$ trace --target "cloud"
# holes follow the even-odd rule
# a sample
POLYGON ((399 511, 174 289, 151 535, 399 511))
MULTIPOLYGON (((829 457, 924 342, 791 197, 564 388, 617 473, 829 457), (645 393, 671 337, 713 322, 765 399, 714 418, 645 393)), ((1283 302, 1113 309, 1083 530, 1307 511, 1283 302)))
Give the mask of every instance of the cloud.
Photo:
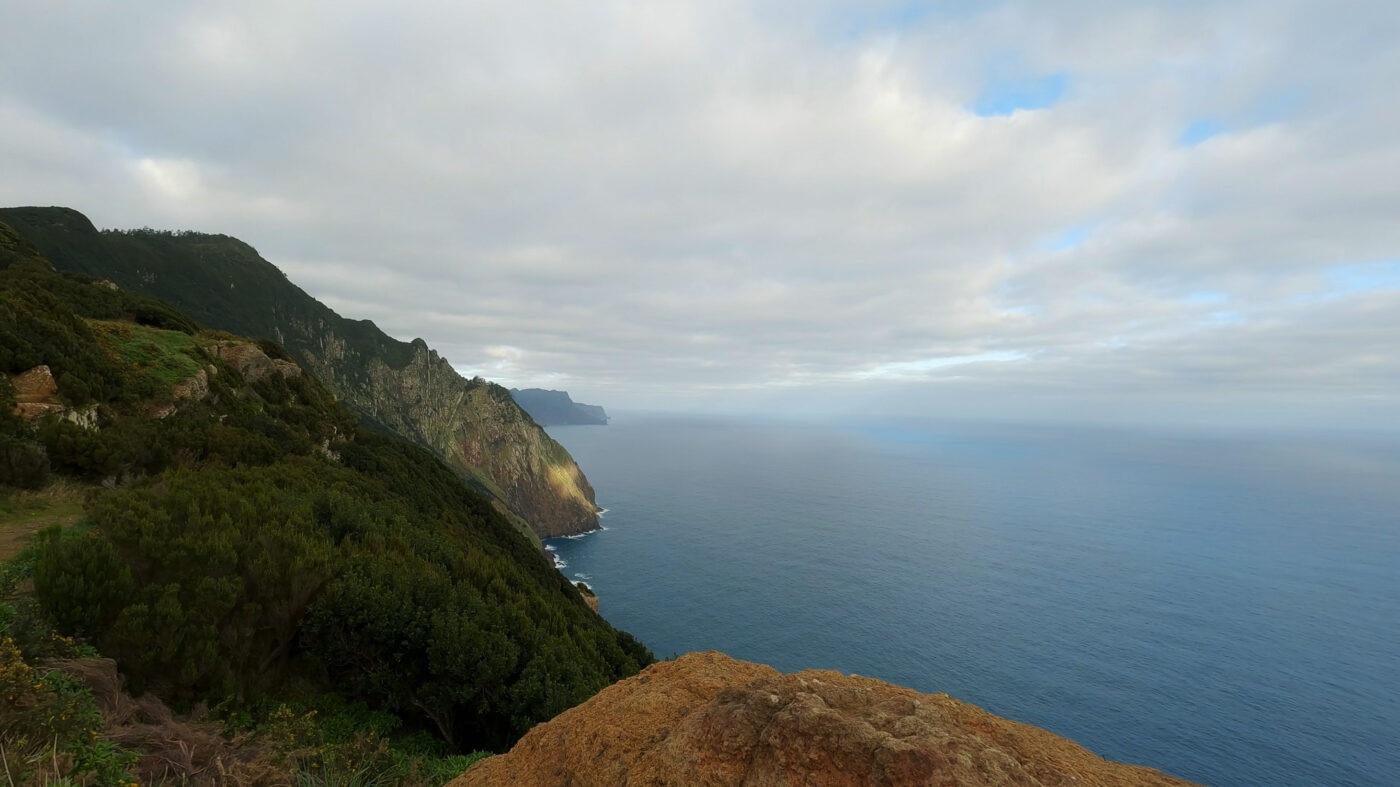
POLYGON ((73 205, 104 226, 166 226, 237 234, 342 313, 373 319, 395 336, 423 336, 462 369, 513 384, 567 387, 580 399, 621 407, 760 407, 801 395, 832 407, 994 403, 1009 412, 1052 396, 1110 399, 1125 410, 1166 399, 1203 412, 1241 411, 1266 398, 1294 416, 1331 418, 1338 402, 1393 400, 1398 369, 1393 263, 1400 255, 1400 108, 1387 98, 1400 75, 1400 11, 1387 3, 884 3, 345 3, 151 3, 141 15, 105 4, 20 4, 11 23, 27 32, 0 51, 0 202, 73 205))

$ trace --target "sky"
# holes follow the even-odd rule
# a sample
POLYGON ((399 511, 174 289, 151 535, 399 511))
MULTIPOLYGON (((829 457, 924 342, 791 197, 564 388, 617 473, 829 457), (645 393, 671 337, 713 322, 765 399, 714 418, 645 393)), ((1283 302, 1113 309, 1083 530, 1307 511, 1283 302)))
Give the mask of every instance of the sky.
POLYGON ((8 35, 0 54, 0 204, 73 206, 101 227, 191 229, 236 235, 345 317, 370 318, 396 338, 424 337, 462 372, 515 386, 559 388, 611 410, 639 409, 1291 424, 1400 428, 1400 2, 731 2, 159 2, 128 3, 19 0, 6 6, 8 35))

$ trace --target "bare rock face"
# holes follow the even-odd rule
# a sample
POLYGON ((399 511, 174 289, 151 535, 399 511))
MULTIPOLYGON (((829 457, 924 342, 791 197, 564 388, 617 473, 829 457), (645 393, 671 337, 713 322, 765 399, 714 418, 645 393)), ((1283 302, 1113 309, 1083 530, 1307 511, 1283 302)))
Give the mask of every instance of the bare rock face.
POLYGON ((208 372, 201 367, 194 376, 177 384, 172 392, 175 399, 192 399, 198 401, 205 399, 209 393, 208 372))
MULTIPOLYGON (((301 367, 289 361, 269 357, 257 346, 252 344, 223 341, 216 344, 210 348, 210 352, 237 370, 246 382, 253 383, 274 374, 280 374, 283 378, 299 377, 302 373, 301 367)), ((207 377, 205 383, 207 389, 207 377)))
POLYGON ((99 422, 97 405, 90 405, 84 408, 65 409, 60 416, 67 421, 88 430, 97 430, 99 422))
POLYGON ((788 785, 1189 785, 1159 771, 1106 761, 1071 741, 1034 727, 1007 720, 941 694, 928 695, 868 678, 814 670, 785 675, 771 668, 707 651, 654 665, 640 674, 605 689, 589 701, 530 731, 510 752, 483 760, 450 785, 456 787, 475 785, 742 785, 753 787, 788 785))
POLYGON ((271 358, 255 345, 227 342, 220 342, 209 350, 226 363, 238 371, 245 381, 251 383, 256 382, 276 372, 276 368, 271 358))
POLYGON ((294 362, 278 359, 273 359, 273 363, 278 372, 285 378, 293 378, 300 377, 302 373, 302 368, 294 362))
POLYGON ((595 592, 580 583, 578 587, 581 596, 590 609, 595 613, 600 614, 600 602, 598 597, 595 592))
POLYGON ((58 387, 48 365, 39 365, 13 377, 11 381, 16 400, 15 414, 28 419, 34 419, 50 413, 62 412, 64 407, 58 396, 58 387))

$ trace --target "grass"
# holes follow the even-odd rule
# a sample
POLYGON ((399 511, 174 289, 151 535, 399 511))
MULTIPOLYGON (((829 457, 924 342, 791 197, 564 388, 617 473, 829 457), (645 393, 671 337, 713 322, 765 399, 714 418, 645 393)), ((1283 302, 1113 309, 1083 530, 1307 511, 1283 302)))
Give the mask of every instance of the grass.
POLYGON ((82 517, 84 497, 91 487, 68 480, 56 480, 46 488, 35 491, 16 491, 0 497, 0 560, 11 558, 23 549, 24 541, 32 534, 52 525, 69 526, 82 517))
POLYGON ((194 337, 179 331, 165 330, 119 321, 92 320, 88 322, 94 330, 109 341, 123 361, 133 368, 141 370, 164 386, 171 387, 196 375, 202 364, 197 359, 200 354, 199 344, 194 337))

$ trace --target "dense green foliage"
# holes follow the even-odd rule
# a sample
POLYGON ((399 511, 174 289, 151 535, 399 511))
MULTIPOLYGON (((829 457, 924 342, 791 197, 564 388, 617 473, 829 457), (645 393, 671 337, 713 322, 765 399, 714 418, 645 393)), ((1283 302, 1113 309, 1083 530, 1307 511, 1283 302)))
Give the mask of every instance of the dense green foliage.
POLYGON ((318 691, 303 683, 284 700, 264 699, 199 720, 181 720, 152 729, 153 717, 130 714, 131 700, 112 696, 118 685, 105 680, 102 666, 93 672, 95 649, 58 633, 33 600, 15 590, 20 583, 34 578, 37 548, 31 547, 12 559, 0 562, 0 764, 9 784, 80 784, 98 787, 134 787, 139 784, 243 784, 343 786, 349 784, 409 787, 442 787, 488 752, 453 755, 441 739, 405 728, 402 718, 328 691, 318 691), (104 697, 100 708, 95 691, 79 675, 101 687, 104 697), (220 774, 211 772, 209 758, 221 756, 220 774), (222 741, 221 750, 210 750, 210 741, 222 741), (192 749, 203 750, 203 757, 189 758, 192 749))
POLYGON ((0 221, 11 224, 24 241, 32 244, 63 270, 110 279, 125 290, 145 292, 175 305, 204 325, 255 338, 284 337, 293 358, 312 348, 317 336, 330 330, 345 340, 348 356, 337 366, 338 375, 360 375, 368 358, 379 358, 395 369, 409 363, 414 353, 413 343, 397 341, 380 330, 372 322, 346 319, 308 295, 248 245, 230 236, 190 232, 171 232, 146 229, 99 232, 82 214, 67 208, 0 208, 0 221), (312 326, 312 331, 303 335, 287 335, 285 324, 312 326))
MULTIPOLYGON (((0 226, 11 225, 10 238, 27 264, 112 281, 124 292, 140 292, 173 304, 205 326, 257 339, 266 351, 299 363, 322 377, 366 427, 435 449, 430 436, 412 419, 387 424, 371 383, 371 369, 382 363, 392 369, 404 369, 426 345, 421 339, 403 343, 387 335, 371 321, 346 319, 304 292, 247 244, 226 235, 144 229, 98 231, 84 215, 71 209, 54 207, 0 208, 0 226), (336 352, 326 352, 327 338, 333 340, 336 352), (285 350, 269 340, 285 344, 285 350)), ((464 480, 483 493, 515 508, 492 478, 477 468, 454 464, 464 480)), ((508 396, 476 377, 467 385, 484 388, 515 408, 508 396)), ((516 519, 518 528, 529 530, 523 520, 516 519)), ((103 318, 107 315, 84 313, 88 317, 103 318)), ((442 445, 437 445, 438 456, 445 456, 442 445)))
MULTIPOLYGON (((372 475, 301 456, 262 467, 186 469, 100 497, 90 509, 92 534, 49 536, 41 546, 36 581, 37 596, 65 630, 83 634, 124 665, 135 686, 155 686, 163 696, 186 697, 272 692, 291 675, 310 675, 399 713, 428 720, 447 740, 499 746, 648 662, 648 654, 630 638, 601 624, 562 577, 530 551, 510 548, 525 541, 463 493, 457 507, 440 505, 453 492, 422 483, 411 461, 381 463, 372 475)), ((381 438, 368 438, 352 452, 364 457, 399 447, 381 438)), ((441 480, 461 486, 444 470, 441 480)))
POLYGON ((65 401, 75 406, 91 403, 117 404, 154 397, 160 389, 159 382, 130 378, 123 354, 111 352, 96 335, 101 330, 141 331, 147 337, 181 334, 186 345, 193 345, 190 336, 199 329, 193 321, 153 297, 110 288, 97 280, 78 274, 59 275, 47 270, 14 266, 0 270, 0 374, 14 375, 41 364, 49 366, 65 401), (95 331, 92 320, 121 321, 127 326, 119 330, 113 323, 98 323, 95 331))
MULTIPOLYGON (((270 374, 250 382, 212 350, 230 336, 205 332, 165 304, 77 275, 15 265, 0 272, 0 371, 8 376, 41 363, 51 366, 65 404, 95 408, 93 421, 80 424, 51 414, 33 423, 11 415, 13 391, 0 383, 0 486, 37 486, 51 473, 112 486, 91 499, 83 527, 45 532, 36 540, 31 562, 36 614, 59 633, 80 638, 116 660, 132 685, 183 704, 205 699, 229 708, 252 707, 295 691, 330 694, 395 719, 405 731, 430 730, 455 750, 504 747, 530 727, 649 663, 648 650, 592 613, 573 586, 487 502, 425 450, 357 428, 354 418, 311 375, 270 374), (207 377, 207 395, 177 398, 173 388, 195 374, 207 377)), ((286 357, 280 347, 264 342, 268 355, 286 357)))

